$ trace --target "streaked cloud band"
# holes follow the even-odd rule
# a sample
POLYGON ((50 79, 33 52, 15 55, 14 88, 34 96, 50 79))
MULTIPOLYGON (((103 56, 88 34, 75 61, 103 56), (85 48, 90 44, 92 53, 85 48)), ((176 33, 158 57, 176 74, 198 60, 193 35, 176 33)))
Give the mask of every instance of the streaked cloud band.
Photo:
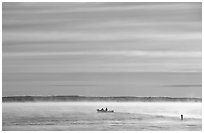
POLYGON ((79 56, 77 55, 83 56, 87 56, 85 55, 92 56, 127 56, 144 57, 177 57, 194 58, 201 58, 202 56, 202 52, 187 51, 183 52, 179 51, 178 52, 174 51, 74 51, 76 52, 73 51, 69 52, 34 52, 30 52, 12 53, 3 53, 3 57, 18 57, 25 56, 23 57, 30 56, 64 56, 62 55, 71 56, 79 56))

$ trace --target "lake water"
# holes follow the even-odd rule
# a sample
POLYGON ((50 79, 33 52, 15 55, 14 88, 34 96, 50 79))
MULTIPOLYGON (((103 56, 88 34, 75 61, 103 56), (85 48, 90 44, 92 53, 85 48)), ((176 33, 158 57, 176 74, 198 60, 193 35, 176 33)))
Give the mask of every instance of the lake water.
POLYGON ((3 124, 3 130, 17 131, 18 130, 50 130, 48 131, 57 130, 64 130, 69 131, 73 130, 84 131, 90 130, 99 131, 107 130, 114 131, 123 130, 147 131, 158 130, 167 131, 172 130, 176 131, 180 130, 184 131, 193 130, 193 131, 202 130, 202 103, 194 103, 188 102, 184 103, 176 102, 134 102, 35 102, 33 103, 3 103, 2 106, 3 116, 2 114, 3 124), (97 113, 95 109, 104 107, 102 108, 106 107, 111 110, 116 111, 113 113, 97 113), (179 118, 182 113, 185 116, 183 121, 179 118))

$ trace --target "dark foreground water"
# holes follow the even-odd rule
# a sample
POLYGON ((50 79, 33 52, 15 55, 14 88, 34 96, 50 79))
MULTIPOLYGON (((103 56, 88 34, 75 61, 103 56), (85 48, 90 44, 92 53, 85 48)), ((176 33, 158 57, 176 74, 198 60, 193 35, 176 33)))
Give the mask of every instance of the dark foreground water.
POLYGON ((3 103, 3 117, 2 115, 3 123, 3 130, 58 130, 79 130, 77 131, 92 130, 98 131, 109 130, 113 131, 120 130, 132 130, 139 131, 143 130, 147 131, 156 130, 162 130, 166 131, 173 130, 181 130, 185 131, 192 130, 196 131, 198 130, 202 131, 202 103, 189 103, 191 102, 182 103, 176 102, 172 103, 162 102, 158 103, 136 102, 70 102, 37 102, 35 103, 3 103), (110 109, 114 109, 116 113, 96 113, 96 108, 108 107, 110 109), (182 122, 180 119, 180 114, 184 114, 184 119, 182 122))

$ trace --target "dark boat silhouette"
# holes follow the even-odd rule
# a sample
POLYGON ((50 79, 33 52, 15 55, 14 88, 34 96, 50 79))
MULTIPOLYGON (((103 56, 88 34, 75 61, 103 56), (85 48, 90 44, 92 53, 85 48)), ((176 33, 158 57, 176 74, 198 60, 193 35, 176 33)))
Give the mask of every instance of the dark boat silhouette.
POLYGON ((97 112, 104 113, 113 113, 115 111, 113 110, 106 110, 108 111, 104 110, 97 109, 97 112))

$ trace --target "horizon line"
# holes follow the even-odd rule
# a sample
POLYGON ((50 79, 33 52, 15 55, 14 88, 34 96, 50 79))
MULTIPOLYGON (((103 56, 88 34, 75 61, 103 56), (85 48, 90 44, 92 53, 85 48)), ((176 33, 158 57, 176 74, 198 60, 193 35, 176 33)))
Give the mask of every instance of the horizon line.
POLYGON ((120 96, 122 95, 118 96, 91 96, 77 95, 16 95, 14 96, 2 96, 2 98, 7 97, 59 97, 57 96, 62 97, 91 97, 89 98, 95 97, 93 98, 97 97, 104 98, 108 98, 113 97, 111 98, 122 97, 132 97, 145 98, 143 97, 147 98, 145 97, 158 98, 156 97, 165 98, 198 98, 202 99, 202 97, 179 97, 165 96, 120 96))

